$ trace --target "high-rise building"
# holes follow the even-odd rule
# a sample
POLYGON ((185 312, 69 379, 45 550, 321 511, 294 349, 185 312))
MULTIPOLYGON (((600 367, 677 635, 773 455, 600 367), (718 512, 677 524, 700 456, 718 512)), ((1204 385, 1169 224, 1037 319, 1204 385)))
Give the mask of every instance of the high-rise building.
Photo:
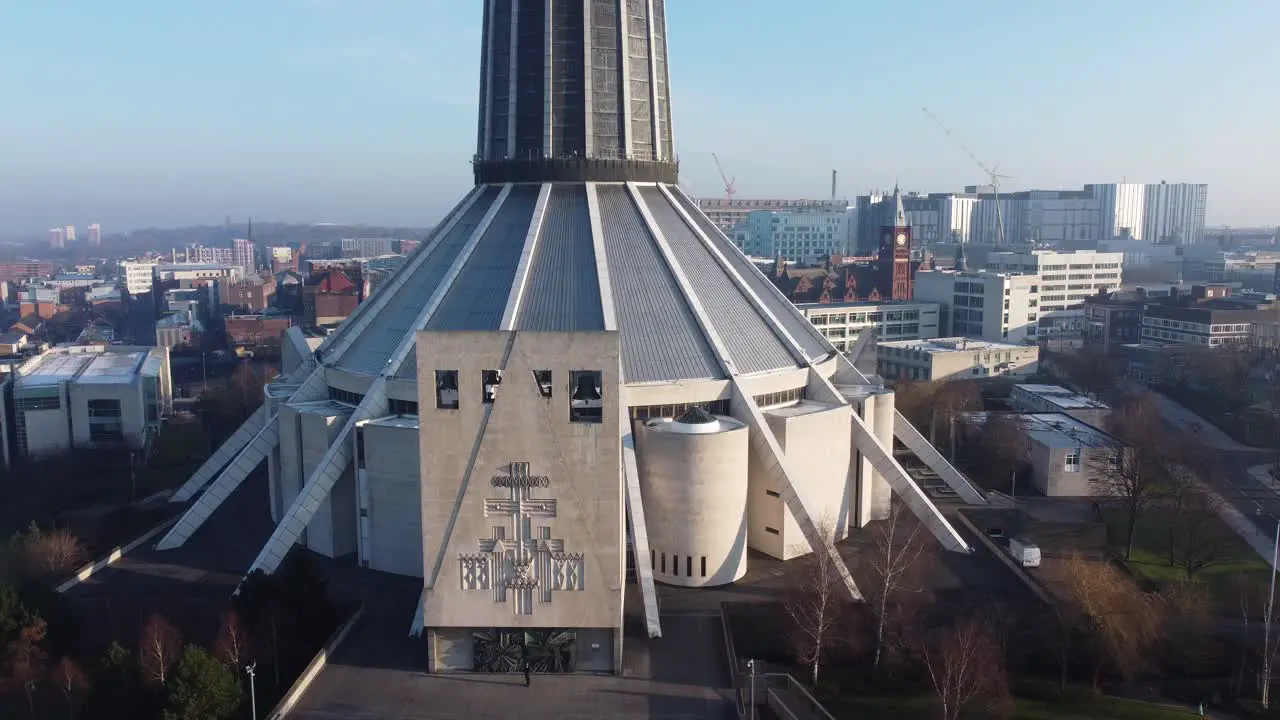
POLYGON ((48 230, 48 243, 50 248, 55 249, 59 249, 64 247, 66 243, 66 235, 65 228, 59 227, 48 230))
MULTIPOLYGON (((964 193, 906 194, 902 200, 916 243, 926 246, 941 243, 1023 246, 1030 244, 1087 250, 1118 236, 1182 244, 1197 244, 1203 236, 1207 184, 1090 184, 1079 190, 1037 190, 995 193, 991 186, 967 186, 964 193)), ((873 251, 878 241, 876 231, 887 214, 893 212, 887 193, 855 197, 859 218, 854 244, 861 252, 873 251)))
POLYGON ((236 261, 234 248, 204 246, 196 244, 188 246, 186 253, 186 261, 190 263, 211 264, 241 264, 236 261))
POLYGON ((252 240, 248 238, 237 238, 232 241, 232 252, 231 263, 240 266, 243 270, 245 276, 252 275, 256 270, 256 259, 255 246, 252 240))
POLYGON ((96 247, 101 245, 101 226, 97 223, 92 223, 87 228, 87 245, 96 247))
POLYGON ((419 609, 403 618, 412 635, 424 636, 428 671, 501 670, 503 649, 514 642, 550 660, 549 671, 621 672, 623 603, 638 598, 650 637, 662 634, 654 582, 695 588, 733 583, 747 573, 748 547, 784 560, 816 551, 835 564, 842 592, 858 592, 833 539, 888 513, 894 488, 945 548, 968 553, 969 546, 893 457, 894 433, 975 503, 983 497, 922 438, 895 416, 892 392, 866 378, 788 302, 679 187, 672 142, 664 0, 564 0, 548 3, 485 2, 475 187, 390 279, 314 350, 291 328, 281 351, 284 376, 268 387, 265 405, 172 499, 186 502, 209 486, 158 544, 161 551, 182 545, 259 463, 267 465, 269 509, 278 526, 248 571, 274 572, 297 542, 329 557, 353 556, 360 567, 421 578, 419 609), (634 568, 637 588, 629 592, 628 568, 634 568))
POLYGON ((67 225, 64 229, 64 235, 66 243, 75 243, 77 236, 76 227, 73 225, 67 225))

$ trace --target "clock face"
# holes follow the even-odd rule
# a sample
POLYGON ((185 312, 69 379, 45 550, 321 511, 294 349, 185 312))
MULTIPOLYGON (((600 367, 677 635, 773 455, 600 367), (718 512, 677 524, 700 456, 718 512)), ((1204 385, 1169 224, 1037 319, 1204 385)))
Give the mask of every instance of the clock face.
POLYGON ((907 237, 905 233, 899 233, 896 237, 896 242, 899 246, 906 245, 907 237))

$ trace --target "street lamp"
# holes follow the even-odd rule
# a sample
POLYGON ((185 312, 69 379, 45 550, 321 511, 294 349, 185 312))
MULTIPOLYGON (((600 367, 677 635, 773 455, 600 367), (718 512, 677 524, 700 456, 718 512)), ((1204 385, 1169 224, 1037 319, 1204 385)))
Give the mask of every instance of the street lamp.
POLYGON ((1271 645, 1272 641, 1271 629, 1275 597, 1276 575, 1276 567, 1280 559, 1280 520, 1277 520, 1275 534, 1270 582, 1269 596, 1266 615, 1264 622, 1264 649, 1263 660, 1264 674, 1261 692, 1261 703, 1264 709, 1269 708, 1270 704, 1270 691, 1272 662, 1273 662, 1271 645))
POLYGON ((756 661, 753 659, 748 659, 747 664, 750 672, 749 709, 749 716, 750 720, 755 720, 756 716, 755 700, 755 689, 756 661))
POLYGON ((252 720, 257 720, 256 703, 256 680, 255 678, 256 662, 245 666, 245 670, 250 680, 251 700, 251 716, 252 720))

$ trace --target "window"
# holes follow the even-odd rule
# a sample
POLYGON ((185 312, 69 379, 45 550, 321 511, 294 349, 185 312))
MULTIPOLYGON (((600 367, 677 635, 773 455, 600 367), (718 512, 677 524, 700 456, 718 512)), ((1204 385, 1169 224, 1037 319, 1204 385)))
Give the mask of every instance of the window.
POLYGON ((692 556, 686 556, 686 576, 691 577, 693 576, 692 565, 692 556))
POLYGON ((765 529, 768 533, 775 535, 780 535, 780 531, 774 528, 766 526, 765 529))
POLYGON ((773 490, 766 490, 766 494, 771 497, 780 498, 780 492, 773 490))
POLYGON ((388 400, 390 412, 397 415, 418 415, 418 403, 413 401, 409 401, 392 398, 388 400))
POLYGON ((491 404, 495 401, 497 388, 501 383, 501 371, 495 370, 484 370, 482 373, 482 402, 485 404, 491 404))
POLYGON ((535 370, 533 373, 536 385, 538 386, 539 392, 543 398, 551 398, 553 390, 552 379, 552 371, 548 370, 535 370))
POLYGON ((707 568, 706 557, 702 555, 701 560, 701 577, 706 577, 707 573, 707 568))
POLYGON ((660 560, 661 564, 660 568, 662 573, 666 573, 666 557, 665 552, 660 555, 660 560))
POLYGON ((435 374, 436 378, 436 397, 438 409, 453 410, 459 409, 458 370, 437 370, 435 374))
POLYGON ((1073 448, 1066 451, 1064 463, 1064 472, 1080 472, 1081 458, 1081 448, 1073 448))
POLYGON ((602 371, 570 371, 570 388, 571 393, 570 406, 570 421, 582 423, 601 423, 603 416, 602 385, 602 371))
POLYGON ((656 550, 651 549, 651 570, 656 569, 656 550))
POLYGON ((359 469, 366 469, 366 459, 365 438, 363 432, 363 427, 355 427, 357 456, 356 461, 356 467, 359 469))

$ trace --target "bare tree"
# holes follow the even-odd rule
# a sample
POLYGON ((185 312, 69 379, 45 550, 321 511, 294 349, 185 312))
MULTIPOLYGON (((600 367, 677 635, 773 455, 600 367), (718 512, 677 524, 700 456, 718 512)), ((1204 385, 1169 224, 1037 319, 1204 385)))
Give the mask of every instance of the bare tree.
POLYGON ((1108 420, 1108 428, 1114 440, 1106 446, 1096 450, 1090 463, 1090 481, 1101 494, 1118 499, 1125 512, 1126 561, 1131 557, 1137 523, 1141 516, 1165 490, 1170 478, 1170 436, 1163 427, 1163 414, 1158 400, 1148 392, 1123 403, 1108 420))
POLYGON ((1182 569, 1188 582, 1193 581, 1198 572, 1228 559, 1229 540, 1223 527, 1217 520, 1221 500, 1202 490, 1196 490, 1185 495, 1179 502, 1180 508, 1170 524, 1171 542, 1170 553, 1171 565, 1182 569))
POLYGON ((53 666, 50 675, 51 682, 61 692, 66 703, 68 720, 73 720, 78 716, 85 693, 89 685, 87 677, 77 663, 69 657, 64 657, 53 666))
POLYGON ((962 618, 953 626, 942 631, 925 635, 920 645, 920 656, 939 704, 941 720, 957 720, 978 702, 1002 697, 1008 690, 1002 650, 994 632, 984 623, 974 618, 962 618))
POLYGON ((933 423, 940 422, 948 428, 950 440, 948 457, 955 458, 955 423, 961 413, 983 410, 983 402, 980 390, 974 381, 964 380, 956 380, 944 383, 936 392, 933 399, 931 421, 931 436, 933 423))
POLYGON ((910 605, 903 602, 905 596, 922 597, 926 592, 925 567, 928 563, 925 551, 931 544, 928 535, 921 533, 921 524, 896 495, 892 500, 888 517, 872 525, 871 533, 876 549, 867 561, 874 573, 875 586, 872 595, 876 616, 876 627, 873 666, 880 667, 886 640, 886 630, 897 625, 897 611, 910 605))
POLYGON ((214 651, 217 657, 233 667, 238 668, 247 661, 250 655, 248 635, 238 614, 234 609, 228 609, 222 616, 214 651))
POLYGON ((47 635, 47 624, 42 620, 37 618, 21 629, 16 637, 8 643, 5 649, 5 663, 9 675, 15 683, 21 686, 27 701, 30 716, 36 718, 35 693, 38 682, 45 672, 48 657, 41 645, 47 635))
POLYGON ((24 571, 33 577, 44 579, 62 576, 72 572, 84 564, 87 556, 85 549, 78 537, 66 529, 42 530, 33 522, 28 531, 17 540, 17 547, 20 561, 24 571))
POLYGON ((153 614, 149 619, 141 634, 138 657, 140 666, 146 680, 161 685, 165 684, 170 670, 180 655, 182 648, 181 636, 177 628, 161 615, 153 614))
MULTIPOLYGON (((838 627, 843 608, 842 594, 847 594, 839 568, 831 554, 815 547, 802 561, 800 572, 786 594, 785 607, 795 627, 795 648, 798 660, 811 669, 811 682, 815 687, 818 683, 821 660, 831 644, 838 627)), ((834 536, 833 523, 825 518, 819 525, 819 532, 826 539, 834 536)))
POLYGON ((1086 559, 1074 553, 1062 564, 1060 582, 1064 601, 1070 605, 1070 616, 1075 618, 1092 640, 1098 655, 1095 665, 1093 683, 1096 688, 1105 661, 1109 661, 1114 668, 1125 677, 1131 677, 1145 664, 1147 651, 1159 635, 1160 621, 1156 598, 1143 592, 1127 577, 1111 564, 1086 559))
POLYGON ((1009 482, 1010 494, 1017 495, 1016 478, 1031 462, 1032 447, 1027 435, 1016 414, 996 413, 989 413, 978 434, 978 445, 982 451, 982 464, 986 466, 995 484, 999 485, 1007 478, 1009 482))

